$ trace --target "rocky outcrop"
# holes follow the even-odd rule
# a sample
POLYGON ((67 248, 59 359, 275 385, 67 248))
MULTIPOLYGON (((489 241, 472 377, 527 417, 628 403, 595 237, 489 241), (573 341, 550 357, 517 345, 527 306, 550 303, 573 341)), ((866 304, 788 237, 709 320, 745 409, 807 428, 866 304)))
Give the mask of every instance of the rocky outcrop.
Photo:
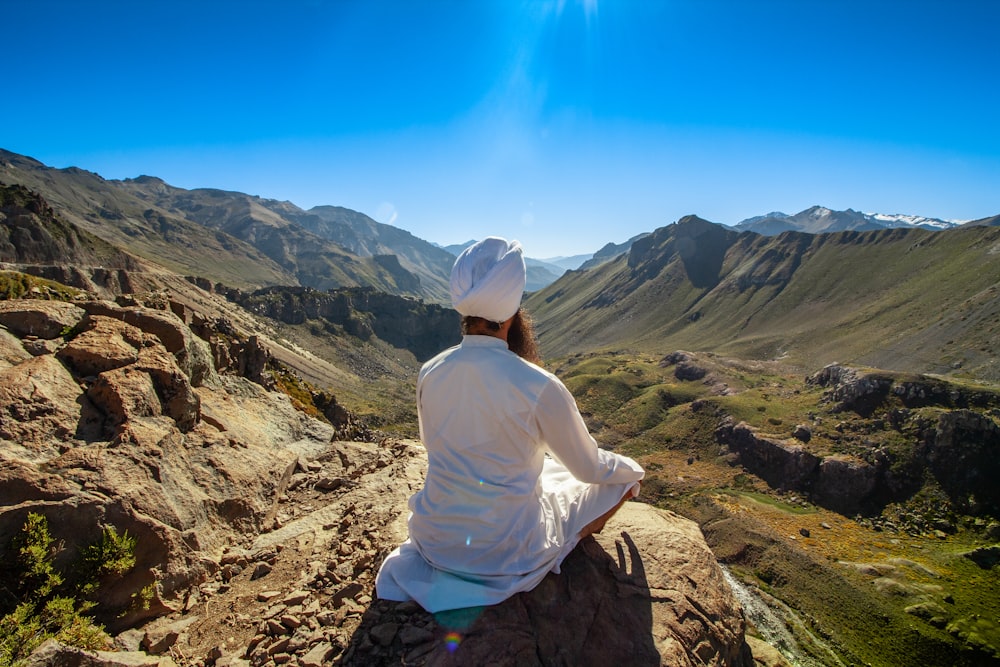
POLYGON ((367 340, 374 335, 396 347, 410 350, 418 360, 425 360, 440 351, 460 341, 460 317, 454 310, 404 297, 396 296, 368 288, 343 288, 323 292, 308 288, 275 287, 256 291, 250 294, 228 291, 227 297, 234 300, 249 311, 291 324, 297 324, 310 320, 319 319, 343 327, 348 334, 367 340))
POLYGON ((739 455, 739 461, 749 471, 765 480, 772 487, 783 490, 793 490, 810 494, 813 501, 820 505, 845 514, 857 513, 876 491, 882 468, 846 455, 818 456, 810 452, 801 442, 778 439, 761 435, 743 421, 737 424, 726 421, 716 429, 717 440, 739 455))
POLYGON ((744 421, 734 425, 728 422, 717 429, 715 438, 740 455, 740 462, 749 470, 763 479, 771 486, 782 489, 797 489, 812 485, 822 459, 811 453, 799 443, 779 440, 760 436, 744 421))
POLYGON ((608 524, 602 534, 584 540, 563 563, 561 574, 549 574, 538 587, 492 607, 428 614, 412 603, 374 602, 364 616, 343 659, 343 665, 483 665, 514 666, 627 664, 656 666, 707 665, 750 666, 754 661, 744 639, 745 624, 742 613, 696 523, 640 503, 628 503, 608 524))
POLYGON ((928 432, 927 466, 942 487, 962 509, 972 514, 1000 514, 1000 485, 996 484, 1000 476, 1000 426, 987 416, 971 410, 957 410, 941 414, 932 435, 928 432))
POLYGON ((988 415, 972 409, 936 411, 934 420, 902 409, 890 413, 890 422, 908 442, 894 451, 885 447, 865 448, 863 458, 846 454, 816 455, 805 446, 812 438, 782 439, 761 434, 744 422, 735 424, 727 419, 718 426, 715 433, 717 441, 739 455, 739 463, 775 488, 805 493, 818 505, 848 515, 878 509, 888 503, 908 498, 929 478, 945 492, 955 509, 965 514, 995 516, 1000 510, 1000 492, 995 482, 1000 474, 1000 425, 988 415))
POLYGON ((0 308, 13 322, 35 322, 29 333, 15 324, 0 337, 0 550, 6 549, 30 512, 45 515, 52 536, 62 547, 54 563, 61 569, 107 525, 136 539, 135 566, 98 594, 101 617, 124 652, 115 656, 47 644, 31 658, 38 664, 112 665, 126 657, 137 664, 168 665, 168 655, 184 657, 184 664, 242 665, 398 664, 404 657, 411 664, 604 664, 613 655, 637 665, 750 665, 743 616, 696 524, 678 516, 631 502, 599 537, 582 543, 562 568, 534 590, 485 611, 466 626, 425 614, 417 607, 374 601, 374 575, 385 554, 406 537, 406 501, 421 483, 427 455, 417 443, 332 443, 333 427, 295 411, 287 397, 233 373, 220 372, 205 360, 231 355, 228 368, 266 374, 268 354, 264 346, 192 314, 196 332, 213 332, 205 342, 170 310, 100 302, 66 306, 27 302, 0 308), (461 641, 453 653, 439 639, 458 631, 461 641), (226 613, 226 637, 218 637, 219 613, 226 613), (135 603, 139 593, 152 595, 146 608, 135 603))
POLYGON ((1000 393, 983 389, 967 388, 935 378, 923 376, 901 376, 884 372, 864 372, 854 368, 832 363, 807 378, 806 383, 827 388, 824 397, 825 402, 833 403, 835 411, 851 410, 867 417, 890 397, 894 397, 907 408, 934 406, 956 409, 964 409, 973 407, 986 408, 1000 405, 1000 393))
POLYGON ((177 663, 168 656, 153 656, 137 651, 94 651, 81 649, 69 646, 51 638, 37 648, 23 664, 24 667, 177 667, 177 663))
POLYGON ((137 539, 136 565, 98 600, 109 616, 102 620, 117 628, 180 606, 184 591, 213 575, 219 568, 214 552, 244 534, 255 534, 263 528, 288 470, 302 453, 326 446, 334 427, 302 415, 284 394, 268 391, 242 377, 217 374, 208 342, 198 339, 172 311, 94 301, 71 304, 24 300, 0 303, 0 421, 0 551, 32 512, 46 515, 52 535, 63 547, 56 564, 65 565, 108 524, 137 539), (133 595, 152 585, 156 592, 148 610, 135 606, 133 595))
POLYGON ((807 378, 807 383, 829 388, 823 399, 834 404, 834 411, 854 410, 861 414, 871 414, 875 407, 883 402, 892 387, 893 381, 888 375, 877 373, 863 373, 853 368, 833 364, 829 365, 807 378))
POLYGON ((595 539, 585 540, 564 563, 560 574, 550 574, 536 589, 494 606, 428 615, 416 604, 374 600, 374 575, 386 553, 406 537, 407 499, 421 484, 428 458, 420 443, 401 441, 381 445, 337 442, 316 458, 298 462, 271 530, 261 533, 250 547, 228 551, 214 580, 203 585, 187 611, 144 626, 142 645, 189 655, 216 655, 218 665, 298 664, 303 665, 498 665, 599 665, 615 661, 631 665, 752 665, 752 659, 744 641, 744 618, 713 556, 694 522, 640 503, 628 503, 595 539), (235 641, 213 644, 208 628, 218 622, 206 617, 202 609, 233 609, 226 631, 235 641))

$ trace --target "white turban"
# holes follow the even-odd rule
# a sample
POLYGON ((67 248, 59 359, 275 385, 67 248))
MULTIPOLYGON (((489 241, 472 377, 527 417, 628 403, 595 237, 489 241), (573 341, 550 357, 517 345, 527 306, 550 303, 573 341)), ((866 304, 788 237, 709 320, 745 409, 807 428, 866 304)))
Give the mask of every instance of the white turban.
POLYGON ((450 280, 450 289, 453 306, 461 315, 480 317, 493 322, 504 322, 518 311, 526 283, 526 268, 519 242, 495 237, 488 237, 466 248, 459 256, 453 267, 450 280))

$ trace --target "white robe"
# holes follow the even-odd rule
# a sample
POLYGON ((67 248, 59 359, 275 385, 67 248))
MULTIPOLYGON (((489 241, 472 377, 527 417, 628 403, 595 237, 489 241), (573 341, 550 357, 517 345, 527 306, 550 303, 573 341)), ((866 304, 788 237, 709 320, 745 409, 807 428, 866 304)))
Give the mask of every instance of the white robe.
POLYGON ((421 438, 428 452, 429 465, 424 487, 410 499, 409 538, 386 558, 376 578, 377 596, 390 600, 414 600, 430 612, 499 603, 518 592, 533 589, 549 571, 558 572, 560 563, 578 542, 580 530, 617 504, 645 475, 641 467, 630 458, 599 449, 589 433, 571 394, 556 376, 510 352, 503 340, 488 336, 464 336, 461 344, 443 352, 423 365, 417 384, 417 404, 421 438))

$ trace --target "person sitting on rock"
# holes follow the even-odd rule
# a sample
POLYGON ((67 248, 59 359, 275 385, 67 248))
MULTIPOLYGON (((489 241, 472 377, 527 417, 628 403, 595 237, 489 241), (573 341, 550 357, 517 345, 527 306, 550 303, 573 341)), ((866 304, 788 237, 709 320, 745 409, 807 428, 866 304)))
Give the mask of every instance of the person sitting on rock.
POLYGON ((449 286, 454 307, 463 317, 462 343, 444 351, 424 364, 417 379, 417 406, 420 436, 429 456, 425 484, 409 501, 408 539, 386 557, 375 580, 378 598, 396 601, 414 600, 430 612, 496 604, 519 592, 532 589, 550 572, 559 572, 562 561, 583 537, 600 531, 608 519, 630 497, 637 495, 644 471, 633 459, 600 449, 588 431, 570 392, 556 376, 540 367, 531 321, 519 306, 526 283, 526 270, 520 243, 491 236, 467 248, 455 261, 449 286))

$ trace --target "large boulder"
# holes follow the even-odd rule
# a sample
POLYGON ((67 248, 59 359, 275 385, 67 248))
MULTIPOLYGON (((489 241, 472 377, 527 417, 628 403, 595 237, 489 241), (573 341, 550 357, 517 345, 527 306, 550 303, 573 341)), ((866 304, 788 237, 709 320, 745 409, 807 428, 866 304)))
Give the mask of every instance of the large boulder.
POLYGON ((599 535, 583 540, 563 563, 561 574, 550 574, 532 591, 519 594, 498 605, 429 615, 413 603, 374 602, 366 612, 344 656, 342 664, 371 666, 400 664, 528 666, 565 665, 695 666, 700 665, 751 666, 754 660, 744 638, 745 624, 741 609, 696 524, 677 515, 635 502, 626 504, 599 535))
POLYGON ((66 302, 42 300, 17 299, 0 301, 0 324, 6 327, 17 336, 34 336, 45 339, 52 339, 62 336, 75 326, 83 317, 86 312, 79 307, 66 302))
POLYGON ((139 349, 155 343, 155 338, 132 325, 122 321, 102 316, 87 316, 82 324, 83 330, 57 352, 57 356, 77 374, 86 377, 134 363, 138 360, 139 349))

